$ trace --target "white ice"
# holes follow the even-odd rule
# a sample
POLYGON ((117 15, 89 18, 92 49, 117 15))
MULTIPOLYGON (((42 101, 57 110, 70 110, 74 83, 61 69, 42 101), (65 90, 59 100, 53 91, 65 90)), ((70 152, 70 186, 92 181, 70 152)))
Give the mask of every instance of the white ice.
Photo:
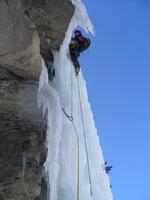
POLYGON ((45 163, 45 169, 49 187, 47 200, 77 200, 77 175, 78 171, 77 138, 71 121, 69 121, 65 114, 61 111, 63 107, 69 115, 71 112, 71 90, 73 93, 73 117, 79 139, 79 152, 80 150, 79 159, 80 174, 79 183, 79 200, 111 200, 113 199, 110 187, 109 179, 104 170, 104 162, 99 140, 95 126, 93 117, 87 94, 86 84, 81 71, 80 72, 78 77, 80 93, 81 93, 81 99, 85 129, 86 130, 87 150, 89 159, 89 163, 91 180, 91 187, 90 184, 88 170, 87 159, 85 147, 85 141, 82 121, 78 87, 73 65, 69 57, 69 52, 68 48, 73 30, 78 26, 82 27, 86 32, 94 34, 94 29, 84 6, 80 0, 70 0, 75 6, 75 12, 67 31, 62 45, 59 52, 54 52, 54 66, 56 73, 54 80, 49 84, 47 71, 43 61, 42 66, 43 69, 40 78, 38 97, 39 106, 43 105, 43 113, 48 113, 47 122, 47 147, 48 151, 47 155, 47 159, 45 163), (90 189, 92 189, 92 197, 91 194, 90 189))

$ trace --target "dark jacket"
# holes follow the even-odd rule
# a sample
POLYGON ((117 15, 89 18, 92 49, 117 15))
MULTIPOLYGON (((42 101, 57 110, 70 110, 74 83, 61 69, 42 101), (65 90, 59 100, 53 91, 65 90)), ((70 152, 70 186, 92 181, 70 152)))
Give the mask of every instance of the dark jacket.
POLYGON ((77 41, 78 45, 78 49, 79 53, 87 49, 90 45, 90 40, 89 39, 82 36, 82 34, 78 35, 80 36, 76 36, 75 35, 74 40, 77 41))

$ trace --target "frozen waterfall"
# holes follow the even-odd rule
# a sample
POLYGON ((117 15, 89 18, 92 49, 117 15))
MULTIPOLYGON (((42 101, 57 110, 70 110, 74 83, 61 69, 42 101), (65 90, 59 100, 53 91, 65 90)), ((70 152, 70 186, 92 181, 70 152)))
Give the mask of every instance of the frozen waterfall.
POLYGON ((108 176, 107 176, 103 167, 104 163, 103 157, 98 138, 90 105, 88 99, 85 80, 83 79, 82 72, 79 73, 78 78, 76 78, 73 65, 69 57, 69 51, 68 47, 73 30, 78 26, 82 27, 87 32, 94 34, 94 29, 89 18, 84 5, 78 0, 72 0, 72 2, 75 6, 75 12, 69 26, 64 40, 59 52, 54 52, 54 66, 56 73, 54 80, 49 84, 47 71, 43 61, 42 66, 43 69, 40 78, 38 97, 39 106, 43 106, 43 114, 47 111, 47 147, 48 151, 47 155, 47 159, 45 163, 45 169, 49 187, 48 196, 48 200, 78 200, 76 199, 85 200, 113 200, 112 195, 108 176), (71 122, 62 110, 63 108, 68 115, 74 114, 73 115, 74 124, 77 132, 76 133, 72 122, 71 122), (77 135, 79 138, 79 146, 78 144, 77 135), (81 112, 81 111, 83 111, 83 117, 81 112), (84 129, 85 127, 85 136, 84 133, 84 129), (79 149, 79 155, 77 154, 79 149), (83 125, 83 120, 84 122, 84 128, 83 125))

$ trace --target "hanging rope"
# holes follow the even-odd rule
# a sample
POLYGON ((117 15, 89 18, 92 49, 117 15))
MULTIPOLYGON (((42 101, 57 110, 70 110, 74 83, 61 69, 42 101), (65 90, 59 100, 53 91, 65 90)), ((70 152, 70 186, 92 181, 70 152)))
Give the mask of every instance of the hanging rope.
POLYGON ((61 108, 64 113, 69 120, 72 121, 73 121, 73 117, 71 115, 67 115, 69 114, 63 109, 65 108, 61 108))
POLYGON ((78 133, 76 128, 75 125, 74 121, 72 121, 73 126, 76 134, 77 142, 77 155, 78 159, 77 162, 77 200, 79 200, 79 199, 80 193, 79 195, 80 189, 79 187, 80 183, 80 146, 78 133))
POLYGON ((78 89, 79 97, 80 105, 81 113, 82 121, 84 136, 85 145, 86 153, 87 160, 88 172, 90 187, 90 192, 92 198, 93 195, 92 186, 91 177, 90 170, 90 166, 88 152, 87 143, 86 134, 84 122, 83 111, 81 99, 81 94, 79 84, 78 75, 77 77, 77 81, 78 89))
POLYGON ((62 110, 66 116, 70 121, 73 121, 73 74, 72 76, 73 72, 72 74, 72 67, 70 70, 70 77, 71 79, 70 90, 71 88, 70 93, 70 100, 71 104, 70 102, 70 107, 71 111, 70 109, 70 115, 66 112, 64 108, 62 108, 62 110))
POLYGON ((74 122, 73 113, 73 78, 72 67, 71 70, 71 88, 70 95, 71 103, 70 108, 71 106, 70 115, 66 112, 64 108, 62 108, 62 110, 68 119, 70 122, 71 120, 74 129, 77 141, 77 200, 79 200, 80 194, 80 187, 79 189, 80 185, 80 146, 78 133, 74 122))
MULTIPOLYGON (((74 130, 76 135, 77 141, 77 153, 78 157, 77 166, 77 172, 78 170, 77 175, 77 200, 79 200, 79 195, 80 197, 79 191, 80 187, 79 189, 80 179, 80 148, 79 137, 78 132, 75 125, 73 115, 73 78, 72 67, 71 70, 71 89, 70 93, 71 97, 70 96, 71 101, 71 105, 69 106, 71 106, 70 115, 66 112, 64 108, 62 108, 62 110, 68 119, 68 120, 72 122, 74 130)), ((83 113, 83 111, 81 99, 81 94, 79 84, 78 75, 77 78, 78 94, 79 96, 80 106, 82 122, 84 135, 85 148, 86 152, 87 164, 88 168, 88 172, 90 187, 90 192, 92 198, 93 195, 92 186, 90 170, 90 166, 88 152, 87 143, 85 127, 83 113)))

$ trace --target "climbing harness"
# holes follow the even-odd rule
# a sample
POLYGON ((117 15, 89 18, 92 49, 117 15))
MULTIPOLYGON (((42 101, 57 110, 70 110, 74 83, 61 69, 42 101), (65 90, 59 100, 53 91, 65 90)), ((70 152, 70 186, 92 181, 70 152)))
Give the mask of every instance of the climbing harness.
MULTIPOLYGON (((73 78, 72 67, 71 70, 71 106, 70 115, 66 112, 64 108, 62 108, 62 110, 68 119, 68 120, 72 122, 73 127, 76 134, 77 139, 78 151, 78 167, 77 171, 78 169, 77 176, 77 200, 79 200, 79 194, 80 188, 79 190, 80 176, 80 150, 79 135, 76 127, 74 122, 73 113, 73 78)), ((78 76, 76 76, 77 80, 78 91, 80 104, 81 115, 83 128, 84 136, 85 148, 86 152, 87 164, 88 168, 88 172, 90 188, 90 194, 92 198, 93 195, 92 186, 90 170, 90 166, 88 152, 87 142, 86 135, 85 126, 84 122, 83 111, 81 99, 81 94, 79 84, 78 76)))

